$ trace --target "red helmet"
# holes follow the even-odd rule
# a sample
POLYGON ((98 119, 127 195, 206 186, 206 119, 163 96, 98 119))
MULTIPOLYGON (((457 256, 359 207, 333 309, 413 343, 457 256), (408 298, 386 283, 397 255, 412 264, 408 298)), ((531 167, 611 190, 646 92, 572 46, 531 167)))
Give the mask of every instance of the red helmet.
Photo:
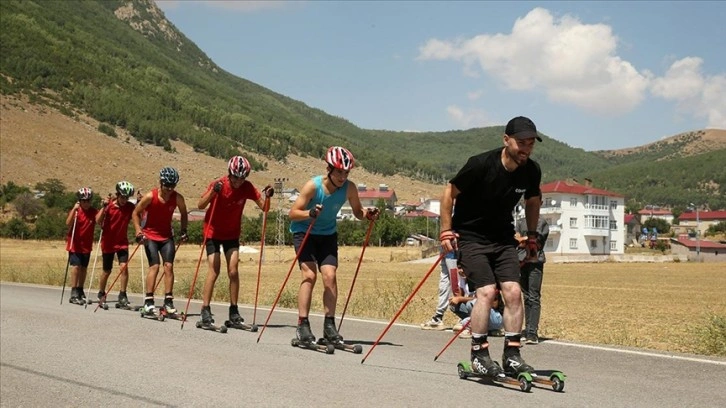
POLYGON ((328 164, 334 168, 344 170, 349 170, 353 168, 355 159, 350 151, 342 147, 338 146, 332 146, 327 151, 325 160, 327 164, 328 164))
POLYGON ((228 165, 229 174, 238 177, 243 178, 247 178, 250 172, 251 168, 250 164, 247 159, 241 156, 234 156, 229 160, 228 165))

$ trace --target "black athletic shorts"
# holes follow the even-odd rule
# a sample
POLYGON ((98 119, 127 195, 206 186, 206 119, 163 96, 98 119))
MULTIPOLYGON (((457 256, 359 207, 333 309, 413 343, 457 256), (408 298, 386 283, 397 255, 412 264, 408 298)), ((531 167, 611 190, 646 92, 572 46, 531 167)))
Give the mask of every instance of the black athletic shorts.
POLYGON ((81 253, 69 252, 69 262, 71 266, 80 266, 85 268, 88 267, 90 259, 90 253, 81 253))
POLYGON ((127 248, 119 250, 114 253, 102 253, 103 266, 103 270, 108 272, 112 270, 113 264, 114 256, 117 256, 119 264, 123 264, 128 262, 129 253, 127 248))
POLYGON ((225 240, 220 240, 208 238, 206 242, 206 248, 207 256, 220 252, 221 247, 226 255, 228 251, 235 249, 239 250, 240 242, 239 244, 239 239, 225 240))
MULTIPOLYGON (((298 264, 301 265, 302 263, 315 262, 318 266, 327 265, 338 266, 338 252, 337 233, 330 235, 316 235, 310 234, 298 258, 298 264)), ((303 232, 293 233, 293 242, 296 254, 300 251, 300 246, 305 235, 303 232)))
POLYGON ((159 253, 161 253, 161 259, 166 263, 174 264, 175 254, 175 246, 173 238, 171 238, 164 241, 147 240, 145 246, 145 250, 149 265, 149 266, 160 265, 159 253))
POLYGON ((519 282, 520 278, 520 273, 519 262, 516 247, 512 245, 492 244, 484 244, 468 241, 463 241, 459 240, 458 245, 460 251, 459 258, 459 262, 467 278, 467 283, 470 291, 474 291, 479 288, 489 285, 493 285, 499 282, 508 282, 512 281, 519 282))

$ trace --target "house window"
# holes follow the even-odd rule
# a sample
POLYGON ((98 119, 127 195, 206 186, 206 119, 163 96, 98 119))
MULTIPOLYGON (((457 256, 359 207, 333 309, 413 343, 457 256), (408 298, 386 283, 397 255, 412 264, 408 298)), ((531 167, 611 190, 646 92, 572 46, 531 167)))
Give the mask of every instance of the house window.
POLYGON ((597 240, 593 239, 591 239, 590 245, 591 249, 596 249, 597 247, 597 240))
POLYGON ((570 218, 570 228, 577 228, 577 218, 570 218))
POLYGON ((617 221, 613 220, 610 220, 610 230, 617 230, 617 221))
POLYGON ((571 198, 570 201, 570 207, 577 207, 577 198, 571 198))
POLYGON ((616 210, 618 206, 618 202, 616 201, 610 201, 610 207, 612 210, 616 210))
POLYGON ((585 228, 604 229, 608 228, 609 224, 609 217, 604 216, 585 215, 585 228))
POLYGON ((610 250, 617 250, 617 241, 610 241, 610 250))
POLYGON ((569 245, 570 249, 577 249, 577 238, 572 238, 570 239, 570 243, 569 245))

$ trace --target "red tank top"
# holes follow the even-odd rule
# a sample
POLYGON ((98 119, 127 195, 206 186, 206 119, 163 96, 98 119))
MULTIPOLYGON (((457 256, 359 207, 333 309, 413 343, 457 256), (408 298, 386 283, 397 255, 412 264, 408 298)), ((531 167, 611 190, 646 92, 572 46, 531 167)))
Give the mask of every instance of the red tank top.
POLYGON ((164 201, 159 195, 158 187, 151 191, 152 195, 151 203, 145 209, 147 214, 146 219, 146 223, 143 229, 143 233, 148 239, 156 241, 163 241, 172 237, 172 226, 171 226, 173 214, 177 205, 176 199, 178 194, 174 190, 167 201, 164 201))
POLYGON ((102 253, 114 253, 120 250, 128 248, 128 226, 132 216, 135 207, 132 203, 127 201, 124 206, 118 207, 116 202, 109 204, 106 208, 106 213, 102 225, 102 230, 101 245, 102 253))
POLYGON ((67 234, 67 240, 66 251, 83 254, 88 254, 92 252, 94 233, 94 228, 96 224, 95 219, 98 210, 91 207, 87 212, 82 209, 78 209, 75 224, 75 233, 72 224, 67 234), (71 237, 74 240, 71 242, 71 237))

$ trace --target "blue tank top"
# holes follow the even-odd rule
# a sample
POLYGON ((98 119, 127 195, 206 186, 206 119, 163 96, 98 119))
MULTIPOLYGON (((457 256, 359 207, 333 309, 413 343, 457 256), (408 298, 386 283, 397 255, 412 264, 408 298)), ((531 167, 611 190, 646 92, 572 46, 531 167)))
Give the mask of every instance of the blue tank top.
MULTIPOLYGON (((348 183, 347 179, 343 185, 330 195, 326 195, 322 184, 323 176, 317 176, 312 179, 315 184, 315 194, 311 201, 307 204, 306 209, 309 210, 318 204, 322 204, 323 208, 318 215, 310 234, 319 235, 331 235, 337 232, 336 216, 340 209, 347 199, 348 183)), ((312 220, 310 218, 300 221, 291 221, 290 228, 290 232, 295 233, 302 232, 306 232, 312 220)))

